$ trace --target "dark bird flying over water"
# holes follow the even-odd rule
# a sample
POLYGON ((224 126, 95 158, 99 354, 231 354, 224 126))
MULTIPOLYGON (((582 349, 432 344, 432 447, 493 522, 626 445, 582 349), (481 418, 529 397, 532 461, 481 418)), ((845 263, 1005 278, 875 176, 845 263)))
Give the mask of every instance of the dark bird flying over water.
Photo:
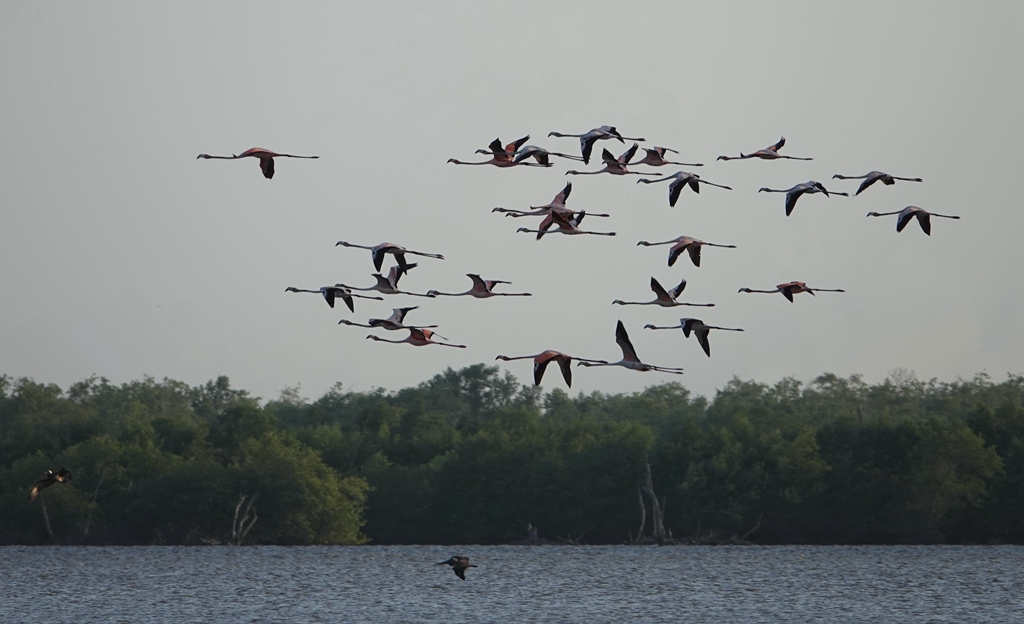
POLYGON ((457 576, 462 580, 466 580, 465 573, 466 570, 471 567, 479 567, 470 563, 468 557, 462 556, 453 556, 446 561, 435 564, 438 565, 450 565, 457 576))

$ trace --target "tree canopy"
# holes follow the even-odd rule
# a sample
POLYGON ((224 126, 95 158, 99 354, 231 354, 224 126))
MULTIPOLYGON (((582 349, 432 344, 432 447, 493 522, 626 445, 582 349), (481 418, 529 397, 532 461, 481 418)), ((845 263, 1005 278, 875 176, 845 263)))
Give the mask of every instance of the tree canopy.
POLYGON ((315 401, 304 400, 296 389, 285 389, 277 399, 263 402, 221 377, 200 386, 149 378, 119 385, 93 377, 66 388, 0 375, 0 543, 262 543, 287 544, 432 543, 502 543, 522 539, 531 524, 543 537, 611 544, 658 534, 657 523, 677 540, 724 541, 737 536, 764 543, 885 543, 920 539, 969 542, 1024 541, 1024 377, 1012 375, 997 383, 985 375, 953 382, 922 381, 902 370, 877 385, 825 373, 808 384, 790 378, 773 385, 734 379, 709 399, 693 395, 679 383, 663 383, 634 394, 578 394, 522 386, 511 375, 481 364, 441 373, 413 388, 348 393, 340 383, 315 401), (40 473, 63 466, 73 471, 73 483, 49 486, 33 504, 26 495, 40 473))

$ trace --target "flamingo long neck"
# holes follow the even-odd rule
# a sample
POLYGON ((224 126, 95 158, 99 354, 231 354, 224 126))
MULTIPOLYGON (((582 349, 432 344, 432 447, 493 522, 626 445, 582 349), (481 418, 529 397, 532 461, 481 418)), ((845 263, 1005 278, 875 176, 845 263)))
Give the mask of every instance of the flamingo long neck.
POLYGON ((399 344, 409 342, 413 342, 410 337, 400 340, 392 340, 375 336, 372 338, 376 341, 381 341, 395 344, 399 344))
POLYGON ((506 357, 500 358, 506 361, 520 360, 529 359, 535 359, 544 353, 540 354, 523 356, 510 357, 506 357))

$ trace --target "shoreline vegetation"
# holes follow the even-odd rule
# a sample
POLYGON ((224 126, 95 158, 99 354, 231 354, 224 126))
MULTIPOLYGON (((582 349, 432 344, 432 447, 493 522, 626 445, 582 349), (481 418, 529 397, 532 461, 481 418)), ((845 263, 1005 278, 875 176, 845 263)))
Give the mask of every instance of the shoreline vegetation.
POLYGON ((663 383, 632 394, 569 394, 557 388, 547 393, 480 363, 460 370, 449 369, 416 386, 395 391, 347 392, 340 383, 315 401, 304 400, 295 387, 263 402, 221 377, 200 386, 149 378, 118 385, 94 376, 64 389, 29 379, 0 376, 0 545, 501 544, 543 545, 624 544, 1024 544, 1024 376, 1011 374, 998 383, 984 374, 955 382, 922 381, 899 369, 878 385, 825 373, 806 385, 789 377, 774 385, 733 379, 712 398, 693 396, 681 383, 663 383), (50 486, 32 503, 27 494, 40 474, 61 467, 71 470, 75 480, 50 486))

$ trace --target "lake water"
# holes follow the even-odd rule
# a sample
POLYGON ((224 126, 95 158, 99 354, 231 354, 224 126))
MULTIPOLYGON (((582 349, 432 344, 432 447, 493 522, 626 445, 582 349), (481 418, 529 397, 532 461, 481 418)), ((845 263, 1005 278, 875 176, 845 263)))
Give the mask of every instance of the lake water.
POLYGON ((913 546, 629 547, 625 546, 541 547, 494 546, 226 547, 0 547, 0 623, 209 623, 408 622, 713 622, 1024 622, 1024 546, 913 546), (432 565, 454 554, 465 554, 480 567, 468 570, 466 582, 457 578, 448 566, 432 565))

